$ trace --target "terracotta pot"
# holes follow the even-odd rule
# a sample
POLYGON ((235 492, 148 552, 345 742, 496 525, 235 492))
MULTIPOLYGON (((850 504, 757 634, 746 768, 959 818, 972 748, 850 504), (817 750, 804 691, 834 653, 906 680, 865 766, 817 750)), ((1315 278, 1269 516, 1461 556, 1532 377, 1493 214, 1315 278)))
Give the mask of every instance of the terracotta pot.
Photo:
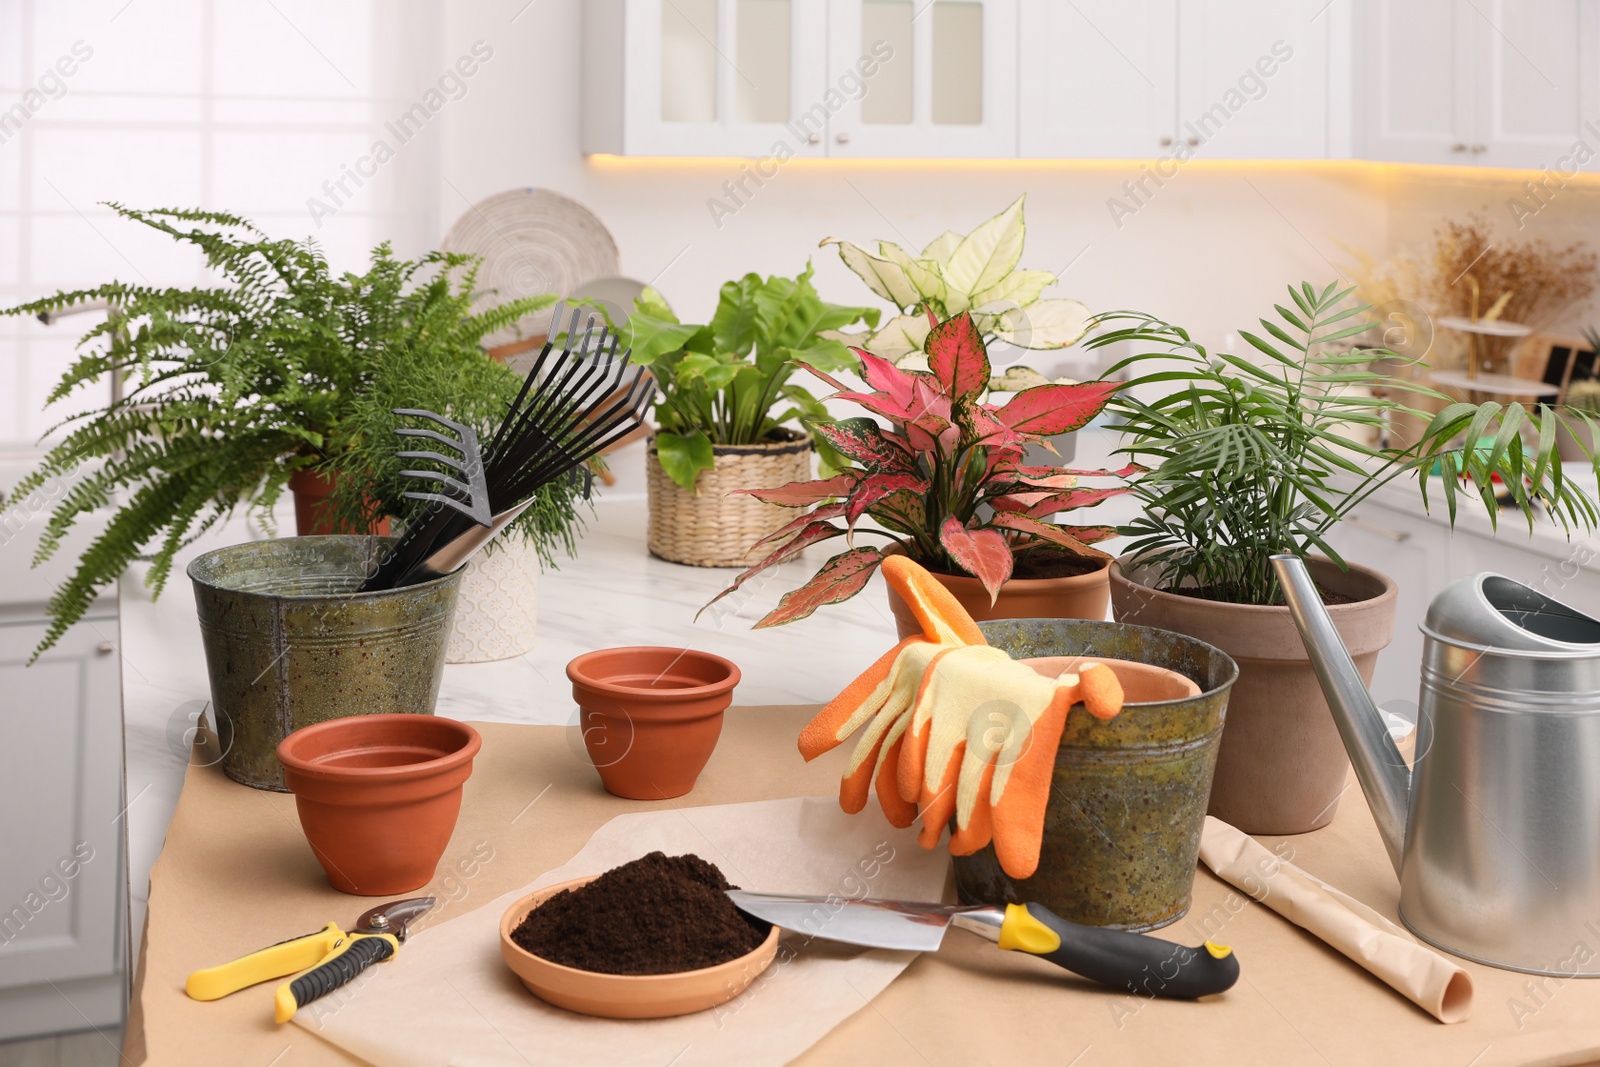
POLYGON ((723 716, 741 676, 738 667, 725 658, 696 650, 651 646, 632 646, 594 651, 573 659, 566 668, 580 712, 580 726, 585 746, 607 792, 635 801, 667 799, 688 794, 710 757, 720 734, 723 716))
MULTIPOLYGON (((1058 578, 1009 580, 1002 585, 998 599, 991 605, 988 593, 977 578, 933 573, 934 577, 950 591, 975 621, 1026 618, 1059 618, 1104 621, 1109 603, 1108 562, 1105 566, 1085 574, 1058 578)), ((895 618, 898 636, 903 639, 921 630, 909 608, 891 587, 888 591, 890 608, 895 618)))
POLYGON ((467 724, 439 717, 401 714, 360 716, 327 721, 292 732, 276 748, 287 786, 294 793, 302 828, 331 885, 345 893, 388 897, 413 891, 428 884, 455 828, 465 783, 482 742, 478 733, 467 724))
POLYGON ((294 502, 297 536, 337 534, 368 534, 387 536, 390 530, 390 520, 386 516, 371 524, 369 529, 348 529, 331 521, 326 513, 328 506, 327 498, 334 492, 335 481, 322 473, 301 469, 292 473, 288 483, 294 502))
POLYGON ((1087 656, 1051 656, 1030 658, 1022 661, 1045 677, 1054 678, 1085 663, 1099 663, 1112 670, 1122 688, 1124 706, 1182 700, 1201 695, 1200 687, 1187 676, 1151 663, 1087 656))
MULTIPOLYGON (((1332 821, 1350 770, 1345 748, 1287 607, 1230 604, 1159 591, 1143 583, 1154 578, 1149 564, 1126 572, 1127 556, 1110 569, 1112 603, 1118 621, 1150 626, 1199 638, 1223 650, 1238 663, 1240 674, 1231 696, 1208 812, 1250 834, 1292 834, 1316 829, 1332 821)), ((1328 608, 1364 682, 1371 683, 1378 653, 1393 636, 1397 589, 1391 578, 1354 564, 1347 573, 1323 557, 1308 560, 1312 576, 1323 587, 1358 599, 1328 608)))
POLYGON ((715 966, 672 974, 644 975, 617 975, 582 970, 557 964, 523 949, 510 936, 532 910, 560 892, 588 884, 593 876, 564 882, 536 891, 514 902, 503 915, 500 927, 501 958, 529 991, 549 1003, 579 1013, 608 1018, 631 1019, 662 1018, 712 1009, 742 994, 770 965, 775 958, 781 929, 774 926, 763 943, 749 953, 715 966))

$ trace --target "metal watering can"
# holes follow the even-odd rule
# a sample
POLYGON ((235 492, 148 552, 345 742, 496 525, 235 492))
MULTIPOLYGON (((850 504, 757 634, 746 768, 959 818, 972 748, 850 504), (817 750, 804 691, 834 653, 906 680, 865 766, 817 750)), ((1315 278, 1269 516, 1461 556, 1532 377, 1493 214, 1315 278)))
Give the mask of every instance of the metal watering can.
POLYGON ((1272 558, 1288 603, 1401 883, 1400 918, 1419 937, 1458 956, 1503 968, 1562 977, 1600 977, 1600 622, 1509 578, 1488 572, 1454 582, 1435 598, 1425 617, 1415 770, 1409 771, 1339 637, 1301 559, 1280 554, 1272 558))

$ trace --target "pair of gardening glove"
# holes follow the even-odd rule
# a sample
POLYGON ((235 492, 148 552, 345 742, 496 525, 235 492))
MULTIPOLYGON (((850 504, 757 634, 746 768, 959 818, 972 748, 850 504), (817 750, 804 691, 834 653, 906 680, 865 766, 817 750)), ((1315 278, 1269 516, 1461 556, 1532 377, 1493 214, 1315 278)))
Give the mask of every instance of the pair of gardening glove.
POLYGON ((841 782, 840 807, 853 814, 862 810, 873 787, 889 823, 904 828, 923 818, 918 843, 931 850, 952 818, 951 854, 967 856, 992 842, 1002 869, 1013 878, 1027 878, 1036 871, 1057 746, 1070 709, 1080 700, 1093 716, 1107 720, 1120 712, 1124 693, 1113 671, 1094 662, 1050 679, 991 645, 955 598, 923 568, 903 556, 891 556, 881 565, 887 581, 911 609, 923 632, 900 641, 822 710, 802 732, 798 748, 808 762, 862 730, 841 782))

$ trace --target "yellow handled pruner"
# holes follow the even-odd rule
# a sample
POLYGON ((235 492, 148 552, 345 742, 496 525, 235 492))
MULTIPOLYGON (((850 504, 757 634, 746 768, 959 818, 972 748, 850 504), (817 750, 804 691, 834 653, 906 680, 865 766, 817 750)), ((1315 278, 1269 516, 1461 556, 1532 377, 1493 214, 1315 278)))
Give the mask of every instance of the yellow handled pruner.
POLYGON ((298 977, 279 986, 275 995, 275 1022, 288 1022, 299 1008, 347 984, 374 963, 392 958, 406 938, 409 924, 434 906, 436 897, 416 897, 381 905, 364 912, 348 932, 332 921, 312 933, 285 940, 225 964, 192 972, 184 985, 190 998, 205 1001, 216 1000, 251 985, 301 972, 298 977))

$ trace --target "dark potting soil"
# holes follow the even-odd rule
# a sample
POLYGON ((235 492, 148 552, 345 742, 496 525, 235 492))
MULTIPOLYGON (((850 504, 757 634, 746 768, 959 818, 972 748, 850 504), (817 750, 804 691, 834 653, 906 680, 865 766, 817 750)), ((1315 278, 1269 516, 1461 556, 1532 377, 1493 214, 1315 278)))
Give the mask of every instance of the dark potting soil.
POLYGON ((593 972, 628 975, 677 973, 717 965, 750 953, 767 938, 771 925, 742 914, 724 894, 731 886, 717 867, 693 854, 669 857, 658 850, 610 870, 584 886, 560 892, 532 911, 511 934, 515 944, 551 962, 593 972))

